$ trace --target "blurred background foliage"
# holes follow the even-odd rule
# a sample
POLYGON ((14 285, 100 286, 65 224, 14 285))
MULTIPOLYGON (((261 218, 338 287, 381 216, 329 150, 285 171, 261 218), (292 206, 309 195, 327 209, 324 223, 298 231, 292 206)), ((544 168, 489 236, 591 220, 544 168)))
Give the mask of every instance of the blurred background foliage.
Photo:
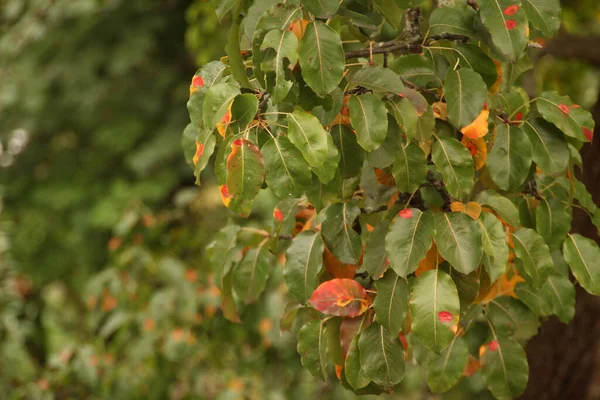
MULTIPOLYGON (((279 334, 284 292, 279 268, 274 269, 266 294, 259 304, 245 309, 242 326, 225 321, 217 310, 221 294, 213 284, 205 248, 232 215, 222 206, 209 169, 201 189, 193 186, 194 179, 183 158, 180 142, 181 132, 189 120, 186 108, 190 78, 199 66, 224 54, 229 21, 218 22, 210 3, 205 0, 4 0, 0 5, 0 398, 5 399, 214 399, 351 398, 337 383, 319 384, 300 367, 294 332, 279 334)), ((600 87, 600 74, 592 59, 564 53, 564 46, 548 46, 535 56, 536 72, 526 76, 525 87, 534 94, 550 88, 569 95, 584 107, 593 109, 600 87)), ((563 0, 563 34, 588 38, 600 33, 600 3, 596 0, 563 0)), ((482 386, 476 375, 445 397, 466 398, 465 391, 483 399, 482 386)), ((410 397, 421 398, 423 378, 415 367, 404 382, 410 397)), ((259 225, 271 220, 269 198, 251 217, 259 225)))

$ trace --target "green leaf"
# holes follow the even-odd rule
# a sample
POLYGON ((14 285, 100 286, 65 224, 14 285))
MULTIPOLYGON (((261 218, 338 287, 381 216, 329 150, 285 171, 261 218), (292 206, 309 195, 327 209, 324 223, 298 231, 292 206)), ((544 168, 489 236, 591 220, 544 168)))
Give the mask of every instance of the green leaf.
POLYGON ((350 120, 354 129, 356 130, 357 140, 360 146, 369 152, 375 150, 378 146, 382 144, 386 136, 387 128, 387 111, 384 104, 374 94, 364 94, 359 96, 355 95, 351 96, 348 102, 348 106, 350 113, 350 120))
POLYGON ((240 43, 240 22, 241 18, 234 16, 234 22, 231 24, 229 33, 228 42, 225 48, 232 76, 239 84, 246 88, 252 88, 247 76, 246 67, 241 56, 240 43))
POLYGON ((383 15, 389 24, 393 31, 397 31, 402 25, 403 18, 403 14, 402 10, 396 2, 387 0, 373 0, 373 6, 374 10, 379 14, 383 15))
POLYGON ((371 381, 361 366, 359 346, 358 346, 360 335, 356 335, 353 339, 350 345, 346 358, 343 371, 348 382, 354 389, 360 389, 368 385, 371 381))
POLYGON ((258 100, 255 95, 248 93, 236 96, 231 106, 231 124, 237 126, 237 131, 242 132, 246 130, 249 123, 253 120, 257 113, 258 109, 258 100))
POLYGON ((329 206, 325 212, 325 218, 322 223, 321 232, 326 245, 331 252, 340 262, 348 264, 357 264, 362 252, 362 242, 359 234, 353 230, 353 225, 354 221, 360 214, 360 208, 354 203, 337 203, 329 206))
POLYGON ((385 245, 387 256, 391 266, 397 274, 403 278, 417 269, 420 260, 424 259, 432 243, 431 237, 435 234, 434 216, 429 212, 422 212, 417 209, 411 208, 403 211, 403 214, 398 216, 394 219, 386 236, 385 241, 385 245))
POLYGON ((519 59, 526 47, 528 42, 527 30, 528 26, 528 20, 524 11, 520 9, 520 1, 516 0, 481 0, 479 6, 479 14, 481 21, 488 31, 491 36, 491 41, 490 45, 500 59, 507 61, 513 62, 519 59))
POLYGON ((264 168, 264 160, 257 146, 248 140, 244 139, 235 139, 231 145, 231 152, 227 159, 226 168, 227 173, 226 182, 226 191, 229 202, 227 207, 244 217, 247 217, 251 211, 254 198, 258 193, 264 180, 265 171, 264 168))
POLYGON ((198 131, 193 124, 189 123, 184 129, 182 136, 181 143, 186 163, 192 167, 194 166, 193 159, 196 152, 196 139, 198 135, 198 131))
POLYGON ((552 301, 553 309, 553 314, 557 315, 560 321, 567 324, 572 320, 575 314, 576 291, 574 286, 569 279, 568 275, 562 276, 554 275, 549 275, 541 290, 547 292, 552 301))
POLYGON ((324 244, 319 233, 311 231, 303 231, 294 238, 291 245, 286 252, 286 264, 284 270, 284 278, 291 294, 295 296, 301 303, 306 303, 310 298, 318 285, 317 276, 322 268, 322 256, 324 249, 324 244))
MULTIPOLYGON (((428 141, 431 137, 433 133, 435 125, 435 121, 433 109, 421 94, 411 89, 405 88, 403 95, 410 100, 416 110, 418 118, 416 122, 414 133, 414 138, 420 143, 428 141)), ((411 132, 407 130, 407 139, 412 140, 411 132)))
POLYGON ((493 190, 485 190, 476 195, 475 201, 481 205, 491 207, 503 219, 509 224, 513 226, 519 226, 520 224, 519 212, 514 203, 507 198, 499 194, 493 190))
POLYGON ((513 339, 496 337, 494 333, 494 340, 486 347, 486 351, 480 358, 482 376, 487 387, 497 399, 513 399, 519 397, 525 389, 528 379, 529 369, 525 352, 519 343, 513 339))
POLYGON ((444 92, 447 102, 448 118, 453 125, 458 129, 471 124, 484 108, 484 103, 487 97, 487 87, 481 76, 476 72, 467 68, 461 68, 459 71, 449 69, 446 74, 444 86, 444 92))
POLYGON ((384 274, 388 266, 388 262, 385 247, 385 239, 391 222, 386 219, 376 225, 372 232, 370 232, 366 242, 363 261, 363 266, 369 274, 374 280, 380 279, 384 274))
POLYGON ((509 296, 500 296, 490 301, 488 305, 489 312, 488 315, 497 334, 501 336, 508 336, 518 341, 522 342, 536 335, 540 326, 540 322, 539 317, 522 302, 509 296))
POLYGON ((490 278, 491 283, 495 282, 505 271, 508 263, 508 259, 509 251, 506 239, 504 228, 500 220, 490 213, 483 212, 478 219, 482 233, 483 255, 482 262, 490 278))
POLYGON ((300 210, 299 204, 301 200, 298 198, 285 198, 278 203, 274 209, 273 213, 274 225, 274 230, 270 242, 270 247, 272 252, 277 255, 278 255, 286 251, 292 243, 292 235, 296 220, 295 216, 300 210), (285 236, 285 239, 280 236, 285 236))
POLYGON ((360 175, 365 155, 364 151, 358 144, 356 136, 348 126, 339 124, 332 127, 330 130, 331 135, 340 155, 339 172, 342 179, 352 178, 360 175))
POLYGON ((592 240, 584 237, 578 234, 569 234, 563 245, 563 254, 570 267, 573 274, 581 286, 590 293, 597 296, 600 295, 600 262, 600 249, 596 243, 592 240))
POLYGON ((310 13, 314 15, 317 18, 324 19, 328 19, 332 17, 336 12, 340 5, 340 0, 303 0, 302 3, 310 13))
POLYGON ((569 152, 567 142, 564 138, 563 133, 553 125, 540 118, 525 122, 523 126, 524 131, 526 132, 531 142, 532 156, 533 161, 547 174, 556 174, 565 171, 568 166, 569 160, 569 152))
POLYGON ((274 87, 269 86, 269 79, 267 79, 267 88, 272 96, 273 104, 278 104, 286 97, 294 82, 285 75, 291 75, 291 71, 298 61, 298 40, 295 34, 290 31, 272 30, 265 37, 260 49, 263 52, 267 51, 263 57, 261 65, 261 69, 266 72, 270 72, 275 74, 274 87), (269 52, 268 49, 274 49, 269 52), (288 60, 287 65, 285 60, 288 60))
POLYGON ((426 180, 428 168, 426 155, 420 147, 410 141, 405 147, 401 146, 397 153, 397 156, 392 167, 392 173, 395 179, 398 189, 402 192, 406 192, 411 193, 418 189, 426 180))
POLYGON ((537 315, 541 317, 548 316, 553 313, 553 301, 548 292, 543 290, 534 288, 526 282, 519 282, 515 287, 514 291, 518 298, 532 311, 537 315))
POLYGON ((300 43, 300 64, 304 80, 313 91, 319 95, 324 95, 330 93, 341 82, 345 67, 345 57, 340 37, 338 33, 328 26, 318 21, 309 24, 306 28, 305 34, 300 43))
POLYGON ((474 26, 474 21, 476 14, 474 10, 466 6, 458 6, 454 7, 442 7, 434 9, 429 20, 429 36, 445 34, 447 33, 467 36, 472 39, 477 39, 477 35, 474 26))
POLYGON ((403 327, 405 318, 408 311, 408 303, 410 292, 408 282, 394 273, 394 271, 388 270, 382 279, 377 280, 375 284, 377 295, 373 304, 373 308, 375 312, 375 320, 389 331, 392 338, 396 338, 403 327))
POLYGON ((536 210, 536 229, 551 250, 560 248, 566 237, 571 227, 572 217, 570 206, 564 204, 562 200, 558 198, 542 198, 536 210))
POLYGON ((449 63, 454 66, 458 58, 462 67, 466 67, 474 71, 480 75, 486 84, 488 89, 492 87, 496 83, 498 76, 496 65, 493 61, 479 46, 472 44, 457 43, 453 49, 452 55, 453 55, 449 63))
POLYGON ((410 140, 415 137, 419 116, 412 102, 407 98, 394 97, 393 99, 386 99, 386 105, 389 111, 394 117, 398 124, 406 134, 407 138, 410 140))
POLYGON ((325 381, 327 380, 327 342, 325 321, 310 321, 301 328, 299 332, 297 351, 300 355, 302 365, 308 369, 311 374, 315 377, 325 381))
POLYGON ((442 174, 445 185, 450 195, 457 198, 462 199, 470 195, 474 184, 474 168, 473 159, 470 154, 468 149, 457 140, 453 138, 442 137, 438 137, 433 146, 431 156, 437 170, 442 174))
POLYGON ((285 31, 290 30, 291 24, 302 18, 302 10, 296 1, 289 1, 285 3, 278 2, 267 9, 262 15, 256 25, 252 39, 252 53, 254 74, 263 87, 265 86, 264 72, 261 70, 262 60, 265 55, 260 49, 265 37, 270 31, 275 30, 285 31))
POLYGON ((545 120, 552 123, 562 131, 566 135, 583 142, 591 141, 586 136, 591 137, 595 125, 592 114, 580 107, 573 107, 574 103, 569 96, 561 96, 557 93, 553 91, 548 91, 542 93, 537 99, 536 103, 538 111, 545 120))
POLYGON ((449 275, 439 269, 435 269, 424 272, 415 279, 409 304, 412 322, 412 331, 426 348, 438 354, 450 344, 455 337, 452 328, 458 320, 458 315, 460 311, 460 303, 457 289, 449 275))
POLYGON ((208 90, 205 97, 203 105, 203 115, 204 123, 207 128, 214 128, 217 124, 223 118, 234 99, 240 92, 238 87, 231 83, 217 83, 208 90))
POLYGON ((512 234, 515 247, 515 254, 523 263, 523 267, 525 272, 531 279, 533 286, 539 288, 552 270, 553 264, 549 249, 542 236, 533 230, 528 228, 520 228, 512 234))
POLYGON ((299 197, 310 187, 312 179, 312 175, 308 164, 303 157, 300 151, 291 143, 287 137, 281 136, 282 137, 273 138, 266 142, 261 149, 265 162, 265 181, 274 193, 280 198, 294 196, 299 197))
POLYGON ((530 100, 526 92, 522 88, 516 87, 512 87, 508 93, 502 92, 497 93, 492 99, 493 100, 492 108, 501 110, 508 115, 508 120, 515 121, 524 120, 530 109, 530 100))
POLYGON ((264 0, 259 2, 254 2, 249 8, 246 16, 242 24, 244 31, 244 37, 251 45, 257 25, 262 16, 266 13, 269 8, 278 3, 278 0, 264 0))
POLYGON ((551 37, 557 32, 561 24, 560 16, 561 10, 559 0, 523 0, 522 6, 524 11, 532 25, 539 30, 546 36, 551 37))
POLYGON ((397 154, 404 145, 405 140, 403 138, 404 135, 400 127, 391 115, 387 115, 388 125, 385 141, 376 149, 368 154, 367 160, 370 165, 376 168, 384 169, 392 165, 392 164, 396 158, 397 154))
POLYGON ((265 287, 269 276, 269 269, 270 265, 274 264, 274 257, 264 245, 266 241, 258 247, 248 250, 245 254, 241 262, 234 271, 233 276, 233 287, 237 294, 247 303, 251 303, 257 301, 265 287))
POLYGON ((526 180, 530 171, 532 160, 532 155, 531 144, 527 136, 521 128, 506 124, 500 123, 497 127, 497 134, 495 142, 491 150, 488 155, 486 164, 490 177, 499 188, 506 191, 514 191, 520 187, 526 180))
MULTIPOLYGON (((436 82, 441 83, 441 81, 437 74, 435 67, 431 60, 426 56, 415 54, 411 54, 409 55, 403 55, 398 57, 390 64, 389 69, 397 74, 402 78, 409 81, 418 86, 426 87, 431 82, 436 82)), ((402 90, 394 93, 399 94, 402 90)))
POLYGON ((222 20, 225 15, 230 11, 238 4, 240 0, 211 0, 211 3, 214 8, 216 13, 219 20, 222 20))
POLYGON ((481 228, 478 222, 466 214, 461 212, 452 212, 448 213, 439 213, 435 215, 435 231, 434 240, 442 257, 450 263, 453 268, 464 274, 469 274, 477 268, 482 259, 483 254, 482 233, 481 228))
POLYGON ((242 251, 237 242, 237 235, 240 229, 239 225, 228 224, 218 232, 214 241, 208 246, 208 255, 211 262, 212 270, 215 274, 214 279, 215 283, 218 288, 222 289, 224 277, 229 274, 236 263, 242 259, 242 251))
POLYGON ((317 175, 319 179, 323 184, 327 184, 333 180, 337 173, 340 160, 340 155, 331 135, 327 134, 328 155, 324 162, 321 166, 311 168, 313 172, 317 175))
POLYGON ((348 89, 358 86, 371 90, 378 95, 382 96, 387 93, 391 93, 397 95, 404 90, 404 86, 399 76, 390 69, 377 66, 370 67, 366 67, 359 70, 350 78, 348 85, 348 89))
POLYGON ((290 140, 302 153, 307 162, 312 166, 317 167, 323 165, 329 154, 328 135, 317 118, 310 114, 301 110, 297 110, 292 113, 286 115, 286 119, 288 123, 288 136, 290 140))
POLYGON ((468 363, 469 350, 466 342, 464 338, 456 335, 449 345, 439 355, 434 353, 430 355, 427 367, 427 383, 432 392, 437 393, 442 393, 453 387, 460 379, 468 363))
POLYGON ((397 338, 391 338, 387 329, 373 321, 360 335, 358 344, 360 355, 360 362, 365 373, 375 383, 383 386, 389 388, 393 387, 403 379, 405 370, 404 355, 403 347, 397 338))

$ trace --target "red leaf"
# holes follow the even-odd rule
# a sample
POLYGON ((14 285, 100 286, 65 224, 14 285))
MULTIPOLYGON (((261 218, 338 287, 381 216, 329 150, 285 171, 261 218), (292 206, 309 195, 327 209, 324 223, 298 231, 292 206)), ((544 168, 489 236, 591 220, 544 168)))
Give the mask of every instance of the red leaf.
POLYGON ((362 285, 352 279, 334 279, 323 283, 314 291, 310 301, 311 305, 316 309, 321 312, 328 315, 354 317, 361 315, 367 310, 371 303, 371 299, 362 285))

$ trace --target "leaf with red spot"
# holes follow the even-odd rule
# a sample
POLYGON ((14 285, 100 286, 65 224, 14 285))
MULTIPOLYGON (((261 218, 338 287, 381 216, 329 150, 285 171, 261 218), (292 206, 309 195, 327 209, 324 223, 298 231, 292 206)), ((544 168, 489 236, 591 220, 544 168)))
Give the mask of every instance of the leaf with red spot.
MULTIPOLYGON (((435 224, 433 215, 430 211, 422 212, 417 209, 410 209, 412 216, 411 218, 405 218, 401 216, 397 216, 392 223, 386 236, 385 241, 385 247, 388 258, 392 267, 396 273, 403 278, 417 269, 420 260, 424 259, 428 250, 431 246, 432 241, 432 237, 435 231, 435 224)), ((408 212, 404 211, 404 216, 408 216, 408 212)))
POLYGON ((207 164, 214 150, 216 141, 215 136, 211 130, 202 128, 204 129, 197 130, 192 124, 188 124, 184 131, 182 139, 182 144, 186 160, 193 168, 196 179, 196 184, 200 186, 200 176, 207 164))
POLYGON ((211 87, 206 93, 203 104, 203 120, 206 127, 210 129, 216 127, 217 123, 223 119, 230 107, 235 97, 240 94, 239 88, 234 84, 226 82, 227 83, 219 83, 211 87))
POLYGON ((528 44, 528 19, 526 13, 521 9, 519 0, 481 0, 479 6, 479 14, 482 24, 489 31, 488 42, 498 57, 504 61, 511 62, 518 60, 528 44))
POLYGON ((482 377, 488 388, 496 398, 505 399, 518 398, 527 385, 529 369, 525 352, 519 343, 512 339, 496 337, 493 330, 493 339, 480 351, 483 353, 480 357, 482 377))
POLYGON ((311 305, 316 309, 324 314, 338 316, 355 317, 361 315, 367 310, 371 303, 371 299, 362 285, 353 279, 335 279, 322 283, 314 292, 310 300, 311 305))
POLYGON ((595 125, 592 114, 582 108, 575 105, 569 96, 561 96, 557 93, 553 91, 548 91, 542 93, 536 102, 537 108, 543 118, 557 127, 566 135, 581 141, 585 142, 589 141, 595 125))
POLYGON ((235 139, 231 145, 231 153, 228 155, 226 163, 226 182, 225 187, 230 201, 227 207, 246 218, 251 211, 254 198, 258 193, 264 180, 264 160, 257 146, 247 139, 235 139))
POLYGON ((460 303, 457 288, 449 275, 439 269, 424 272, 424 273, 417 277, 412 288, 412 293, 409 303, 412 322, 412 331, 428 349, 438 354, 451 343, 455 335, 453 330, 455 318, 448 322, 448 315, 457 315, 460 311, 460 303))

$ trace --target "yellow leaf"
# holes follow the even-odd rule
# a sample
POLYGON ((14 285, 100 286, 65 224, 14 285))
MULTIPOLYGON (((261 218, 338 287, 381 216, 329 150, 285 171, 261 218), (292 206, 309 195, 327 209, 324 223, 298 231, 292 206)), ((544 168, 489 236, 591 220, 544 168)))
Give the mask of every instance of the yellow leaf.
POLYGON ((432 106, 435 118, 440 119, 446 121, 447 119, 447 104, 443 102, 436 102, 432 104, 432 106))
POLYGON ((498 61, 494 60, 493 60, 496 66, 497 72, 497 79, 493 86, 489 89, 489 93, 493 95, 494 94, 498 93, 501 82, 502 84, 503 78, 503 71, 501 65, 498 61))
POLYGON ((461 142, 469 151, 473 158, 475 170, 479 170, 484 167, 486 162, 487 156, 487 146, 483 138, 471 139, 464 135, 461 142))

